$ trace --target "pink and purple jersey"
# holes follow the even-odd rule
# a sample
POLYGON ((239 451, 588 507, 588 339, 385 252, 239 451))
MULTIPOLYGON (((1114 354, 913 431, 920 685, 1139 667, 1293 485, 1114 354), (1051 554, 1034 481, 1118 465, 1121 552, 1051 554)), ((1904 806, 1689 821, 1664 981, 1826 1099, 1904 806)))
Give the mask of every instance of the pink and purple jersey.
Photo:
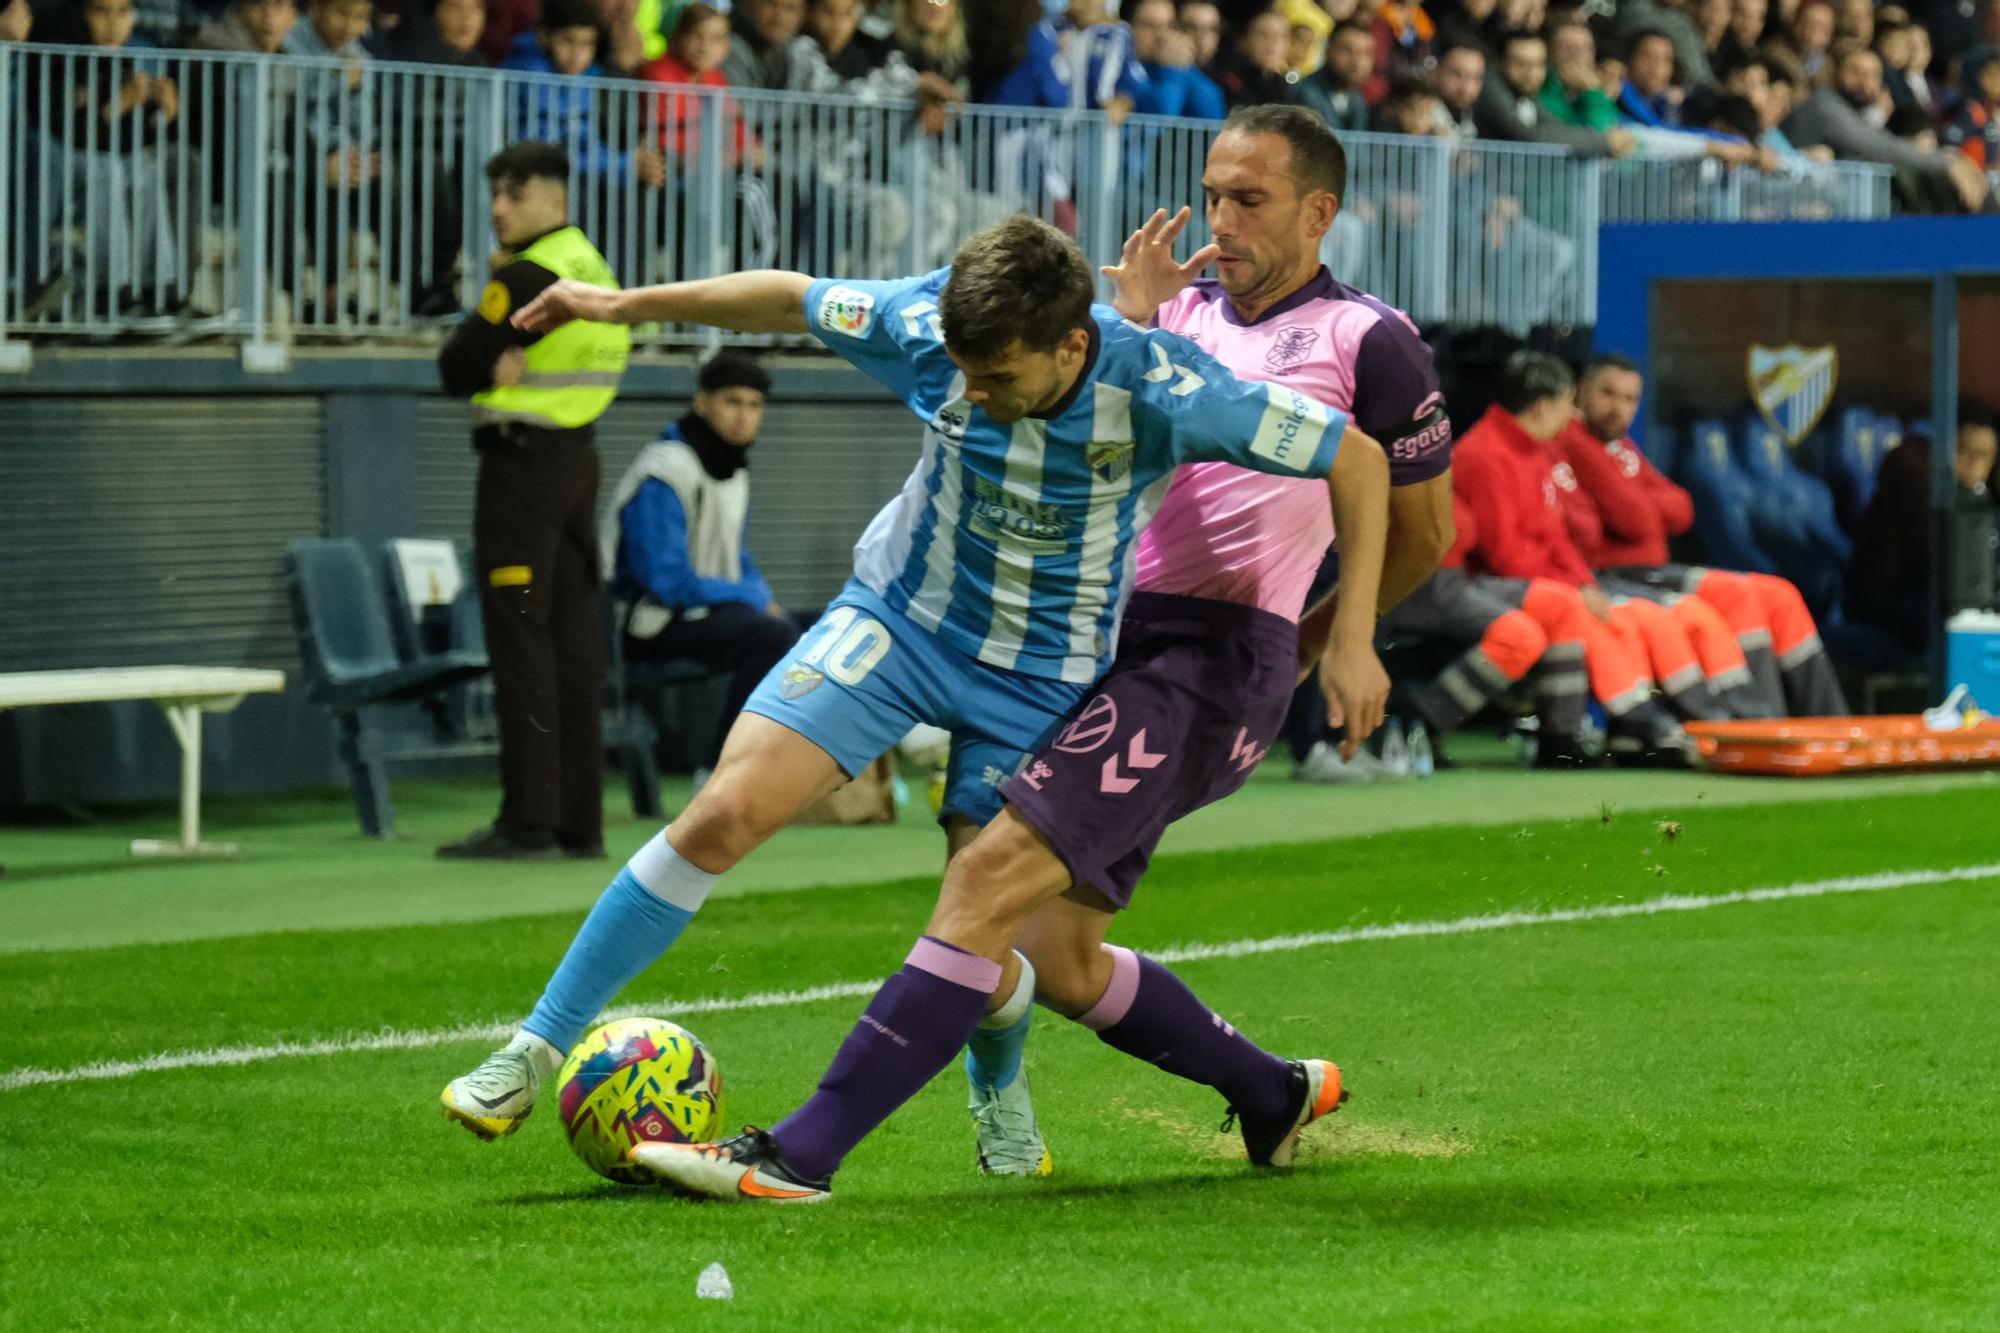
MULTIPOLYGON (((1277 381, 1349 414, 1355 426, 1378 441, 1389 456, 1392 484, 1405 485, 1437 477, 1450 467, 1451 434, 1429 349, 1405 314, 1356 289, 1340 284, 1323 268, 1315 279, 1247 325, 1241 322, 1217 282, 1200 280, 1158 309, 1157 326, 1189 338, 1243 379, 1277 381)), ((1295 620, 1333 537, 1328 491, 1323 480, 1277 478, 1223 463, 1196 463, 1179 468, 1137 551, 1137 589, 1240 603, 1295 620)))

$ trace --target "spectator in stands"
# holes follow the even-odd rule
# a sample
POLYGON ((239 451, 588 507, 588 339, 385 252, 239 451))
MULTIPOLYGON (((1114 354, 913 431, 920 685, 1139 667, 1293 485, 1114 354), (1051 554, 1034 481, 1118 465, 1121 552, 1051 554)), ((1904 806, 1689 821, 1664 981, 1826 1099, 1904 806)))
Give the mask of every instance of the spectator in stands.
POLYGON ((724 709, 713 732, 714 746, 697 760, 703 770, 713 767, 723 739, 753 688, 789 650, 817 614, 789 617, 777 604, 748 547, 750 452, 761 426, 771 382, 768 372, 747 354, 725 350, 701 366, 691 410, 665 428, 656 442, 642 449, 614 489, 598 526, 603 567, 612 569, 611 593, 626 609, 622 625, 628 661, 691 660, 731 674, 724 709))
POLYGON ((1733 0, 1696 0, 1691 15, 1695 22, 1704 50, 1713 68, 1729 35, 1733 16, 1733 0))
POLYGON ((1329 39, 1325 64, 1314 74, 1295 84, 1291 100, 1318 112, 1337 132, 1367 129, 1370 107, 1361 90, 1373 77, 1377 52, 1376 34, 1369 27, 1351 21, 1336 28, 1329 39))
MULTIPOLYGON (((1668 602, 1682 594, 1692 595, 1715 613, 1736 642, 1753 680, 1746 686, 1724 685, 1726 699, 1737 716, 1838 715, 1847 708, 1812 618, 1798 589, 1782 578, 1669 563, 1668 541, 1690 529, 1696 512, 1690 495, 1659 472, 1630 437, 1644 383, 1636 364, 1620 356, 1605 353, 1589 361, 1579 382, 1578 415, 1555 441, 1579 495, 1588 506, 1597 537, 1582 553, 1612 591, 1668 602)), ((1674 608, 1683 615, 1700 608, 1674 608)))
POLYGON ((1447 132, 1453 137, 1463 139, 1477 138, 1478 133, 1474 114, 1485 82, 1487 61, 1483 50, 1476 45, 1446 46, 1439 55, 1434 80, 1439 96, 1440 118, 1447 132))
POLYGON ((1633 124, 1651 128, 1675 128, 1681 125, 1681 106, 1686 93, 1675 82, 1675 52, 1670 37, 1657 30, 1643 30, 1633 35, 1627 47, 1625 82, 1617 100, 1619 112, 1633 124))
POLYGON ((1986 199, 1986 178, 1966 157, 1952 151, 1924 152, 1865 122, 1862 111, 1878 102, 1881 91, 1880 61, 1871 50, 1857 47, 1845 49, 1834 86, 1819 89, 1796 108, 1782 125, 1789 140, 1803 149, 1825 144, 1839 156, 1884 163, 1897 169, 1897 184, 1905 201, 1921 209, 1950 211, 1954 203, 1968 212, 1978 211, 1986 199))
POLYGON ((1782 128, 1793 110, 1812 94, 1802 70, 1784 47, 1769 46, 1754 62, 1748 62, 1736 71, 1736 80, 1729 90, 1749 97, 1759 110, 1763 132, 1758 141, 1761 146, 1771 148, 1781 160, 1834 161, 1833 149, 1821 143, 1803 147, 1793 144, 1782 128))
POLYGON ((1376 59, 1372 76, 1362 87, 1363 96, 1373 105, 1385 98, 1391 81, 1405 74, 1426 75, 1432 63, 1432 46, 1436 36, 1435 26, 1420 0, 1383 0, 1375 14, 1373 30, 1376 41, 1376 59))
MULTIPOLYGON (((1844 608, 1850 621, 1883 629, 1908 653, 1928 652, 1938 610, 1929 593, 1940 545, 1933 520, 1932 443, 1927 437, 1912 432, 1881 461, 1875 495, 1857 523, 1844 608)), ((1973 399, 1959 400, 1958 431, 1952 466, 1953 484, 1945 510, 1947 522, 1992 524, 1996 448, 1995 415, 1973 399)))
POLYGON ((518 36, 500 68, 561 77, 557 80, 524 82, 514 87, 508 136, 512 140, 533 140, 569 146, 578 173, 602 183, 634 177, 651 187, 665 183, 665 160, 656 149, 641 146, 626 150, 611 147, 598 136, 593 109, 597 99, 589 82, 603 73, 596 60, 600 35, 596 11, 587 0, 545 0, 535 32, 518 36))
MULTIPOLYGON (((79 282, 89 281, 94 289, 82 293, 84 317, 101 320, 120 313, 163 315, 179 310, 180 296, 164 287, 177 273, 166 222, 166 183, 156 147, 181 115, 180 88, 159 62, 139 57, 115 63, 81 59, 33 60, 25 64, 20 106, 51 186, 43 200, 42 234, 55 245, 25 301, 22 319, 35 319, 58 306, 79 282)), ((133 0, 83 0, 55 14, 43 30, 42 40, 106 52, 153 49, 137 35, 133 0)))
POLYGON ((299 17, 294 0, 236 0, 223 17, 198 28, 189 44, 196 50, 264 54, 278 54, 299 17))
POLYGON ((1480 136, 1493 139, 1559 144, 1585 157, 1626 156, 1633 151, 1635 140, 1623 127, 1603 132, 1567 125, 1543 112, 1539 97, 1548 73, 1546 43, 1538 34, 1516 33, 1508 35, 1497 74, 1489 73, 1475 114, 1480 136))
POLYGON ((1483 53, 1497 45, 1501 36, 1498 18, 1499 0, 1445 0, 1431 8, 1436 27, 1434 51, 1438 64, 1442 65, 1445 52, 1450 48, 1470 46, 1483 53))
POLYGON ((730 7, 731 45, 722 69, 728 84, 739 88, 792 89, 807 87, 810 80, 806 70, 793 68, 808 55, 798 44, 805 16, 806 0, 741 0, 730 7))
POLYGON ((318 304, 303 302, 297 310, 303 323, 322 323, 359 315, 355 306, 340 310, 336 303, 342 283, 338 272, 349 260, 339 247, 356 234, 372 234, 378 244, 398 224, 385 212, 387 201, 379 187, 383 164, 377 133, 378 104, 365 65, 372 58, 362 43, 373 22, 374 0, 310 0, 303 23, 295 24, 285 39, 284 53, 346 62, 341 71, 301 71, 298 114, 310 160, 321 167, 320 200, 304 202, 305 215, 295 220, 307 237, 306 263, 316 267, 322 287, 318 304))
POLYGON ((1833 0, 1835 15, 1835 40, 1848 41, 1864 46, 1873 46, 1876 26, 1875 0, 1833 0))
POLYGON ((1928 72, 1933 54, 1928 34, 1915 23, 1878 25, 1877 52, 1883 59, 1885 84, 1896 106, 1915 106, 1935 123, 1941 121, 1948 95, 1934 83, 1928 72))
POLYGON ((1769 15, 1769 0, 1734 0, 1731 10, 1728 30, 1711 64, 1715 73, 1720 74, 1724 66, 1736 66, 1756 56, 1762 46, 1769 15))
MULTIPOLYGON (((706 88, 728 87, 721 66, 729 51, 728 17, 700 0, 695 0, 679 8, 666 53, 643 66, 642 75, 650 82, 706 88)), ((704 100, 700 95, 669 95, 656 99, 654 117, 658 125, 660 147, 678 168, 695 159, 702 150, 701 123, 704 100)), ((724 140, 733 167, 751 145, 741 113, 729 102, 722 103, 731 128, 724 140)))
POLYGON ((1178 9, 1178 25, 1195 44, 1194 63, 1196 69, 1209 71, 1217 60, 1221 45, 1222 21, 1219 7, 1210 0, 1183 0, 1178 9))
POLYGON ((1389 94, 1377 111, 1378 128, 1384 132, 1415 136, 1432 136, 1449 137, 1449 133, 1440 123, 1440 103, 1435 89, 1428 80, 1405 74, 1391 85, 1389 94))
POLYGON ((1828 0, 1804 0, 1792 17, 1789 25, 1787 42, 1808 80, 1815 87, 1823 85, 1830 74, 1828 66, 1828 52, 1835 35, 1835 13, 1828 0))
POLYGON ((1637 32, 1656 31, 1666 34, 1673 47, 1675 64, 1685 87, 1705 86, 1715 80, 1698 27, 1678 6, 1657 0, 1621 0, 1600 44, 1610 50, 1621 52, 1628 48, 1637 32))
POLYGON ((1251 17, 1244 25, 1229 56, 1220 60, 1213 73, 1231 109, 1241 106, 1291 102, 1292 97, 1288 74, 1286 45, 1289 26, 1281 11, 1267 8, 1251 17))
MULTIPOLYGON (((905 59, 919 72, 932 74, 951 85, 961 103, 970 93, 971 54, 959 0, 899 0, 893 32, 905 59)), ((936 132, 943 130, 942 118, 926 126, 936 132)))
MULTIPOLYGON (((467 134, 462 110, 455 102, 447 101, 437 107, 435 115, 419 115, 416 132, 428 140, 412 162, 416 195, 427 202, 429 248, 412 241, 413 259, 424 268, 411 301, 413 314, 421 318, 443 317, 459 310, 456 271, 462 245, 464 176, 457 157, 467 134)), ((485 8, 481 0, 434 0, 427 11, 407 17, 384 45, 385 58, 405 62, 469 69, 486 67, 488 62, 479 44, 485 21, 485 8)), ((391 255, 400 257, 400 247, 391 247, 391 255)))
POLYGON ((1594 39, 1588 27, 1578 21, 1555 27, 1547 39, 1554 67, 1543 85, 1539 100, 1548 114, 1563 124, 1604 132, 1619 126, 1618 108, 1602 89, 1594 39))
POLYGON ((1975 49, 1964 57, 1961 67, 1964 98, 1944 131, 1942 140, 1990 176, 2000 176, 2000 48, 1988 46, 1975 49))
POLYGON ((1147 76, 1135 88, 1136 110, 1146 114, 1221 121, 1227 110, 1221 89, 1196 66, 1196 45, 1193 36, 1176 25, 1176 13, 1171 0, 1142 0, 1132 8, 1130 21, 1134 52, 1147 76))
POLYGON ((0 42, 24 42, 28 40, 33 26, 33 12, 27 0, 7 0, 6 4, 0 6, 0 42))
POLYGON ((490 63, 480 45, 487 14, 482 0, 434 0, 427 11, 405 20, 383 47, 384 58, 405 62, 467 68, 486 68, 490 63))

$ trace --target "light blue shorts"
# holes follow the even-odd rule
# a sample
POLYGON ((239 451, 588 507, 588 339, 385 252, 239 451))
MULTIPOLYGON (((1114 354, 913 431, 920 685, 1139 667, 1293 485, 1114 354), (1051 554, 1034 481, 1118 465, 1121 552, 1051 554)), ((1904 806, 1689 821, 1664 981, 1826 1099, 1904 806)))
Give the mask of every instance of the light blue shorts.
POLYGON ((1089 687, 990 667, 920 627, 852 579, 816 623, 756 687, 744 710, 780 723, 821 747, 850 775, 859 772, 921 721, 950 731, 952 742, 942 815, 958 814, 980 825, 992 820, 1000 808, 999 784, 1016 771, 1089 687))

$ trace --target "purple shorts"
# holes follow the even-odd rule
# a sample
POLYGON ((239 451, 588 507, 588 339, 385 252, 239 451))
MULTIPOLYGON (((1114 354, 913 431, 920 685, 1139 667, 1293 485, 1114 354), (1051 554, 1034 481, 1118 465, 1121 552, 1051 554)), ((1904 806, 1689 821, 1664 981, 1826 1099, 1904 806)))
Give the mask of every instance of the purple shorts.
POLYGON ((1183 815, 1229 795, 1245 782, 1281 729, 1297 680, 1297 626, 1290 620, 1256 608, 1217 600, 1142 592, 1134 595, 1122 619, 1117 654, 1107 674, 1066 717, 1061 731, 999 789, 1003 798, 1044 836, 1066 865, 1075 883, 1096 888, 1121 909, 1126 906, 1166 828, 1183 815))

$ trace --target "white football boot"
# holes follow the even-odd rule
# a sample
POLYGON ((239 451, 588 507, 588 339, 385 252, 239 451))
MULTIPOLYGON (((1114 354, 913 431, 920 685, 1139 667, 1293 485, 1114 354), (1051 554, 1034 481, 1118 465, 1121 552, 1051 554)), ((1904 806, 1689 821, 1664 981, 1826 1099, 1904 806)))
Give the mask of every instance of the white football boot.
POLYGON ((515 1133, 532 1112, 541 1084, 560 1066, 562 1054, 545 1041, 524 1031, 502 1048, 489 1055, 475 1070, 450 1082, 440 1095, 444 1114, 483 1140, 491 1141, 515 1133))
POLYGON ((983 1174, 1046 1177, 1052 1172, 1052 1157, 1039 1134, 1025 1072, 1020 1072, 1005 1088, 996 1092, 972 1081, 968 1107, 975 1123, 978 1167, 983 1174))

